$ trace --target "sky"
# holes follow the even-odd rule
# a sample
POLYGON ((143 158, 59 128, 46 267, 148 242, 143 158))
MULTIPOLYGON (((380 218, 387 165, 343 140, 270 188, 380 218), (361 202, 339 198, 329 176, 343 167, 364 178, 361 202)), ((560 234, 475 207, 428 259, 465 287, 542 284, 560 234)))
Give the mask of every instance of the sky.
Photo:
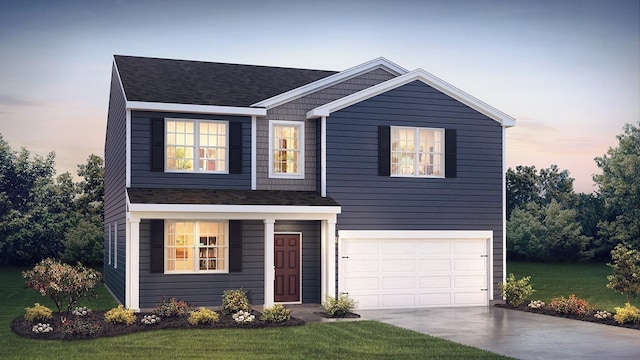
POLYGON ((58 174, 68 171, 74 174, 92 153, 103 157, 111 67, 114 54, 330 70, 340 71, 382 56, 409 70, 422 68, 518 120, 515 127, 507 129, 506 167, 522 165, 546 168, 553 164, 570 172, 576 192, 594 192, 592 175, 600 172, 594 160, 618 144, 616 135, 621 134, 625 123, 637 124, 640 119, 640 0, 501 0, 419 1, 415 0, 229 1, 152 1, 144 0, 78 1, 74 0, 36 1, 5 1, 0 4, 0 133, 15 151, 22 147, 43 156, 54 150, 58 174))

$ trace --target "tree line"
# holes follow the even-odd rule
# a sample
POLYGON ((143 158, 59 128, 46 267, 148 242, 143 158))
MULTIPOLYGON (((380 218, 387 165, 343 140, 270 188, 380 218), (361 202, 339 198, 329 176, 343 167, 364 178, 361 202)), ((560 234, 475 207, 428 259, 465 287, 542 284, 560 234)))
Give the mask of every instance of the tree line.
POLYGON ((608 260, 612 249, 621 243, 640 250, 640 129, 637 125, 625 124, 624 133, 617 136, 618 146, 610 149, 602 156, 596 157, 595 161, 602 173, 592 177, 598 189, 592 194, 576 193, 573 188, 573 181, 567 170, 560 170, 556 165, 538 170, 533 166, 518 166, 514 169, 508 168, 506 176, 507 221, 507 256, 511 259, 522 259, 538 261, 569 261, 608 260))
POLYGON ((86 163, 77 166, 77 175, 81 180, 77 183, 68 171, 56 177, 55 166, 55 153, 51 152, 45 157, 33 155, 25 148, 14 152, 0 133, 0 265, 32 265, 46 258, 57 258, 70 263, 79 261, 88 266, 101 267, 103 260, 103 235, 104 163, 102 158, 93 154, 88 157, 86 163))

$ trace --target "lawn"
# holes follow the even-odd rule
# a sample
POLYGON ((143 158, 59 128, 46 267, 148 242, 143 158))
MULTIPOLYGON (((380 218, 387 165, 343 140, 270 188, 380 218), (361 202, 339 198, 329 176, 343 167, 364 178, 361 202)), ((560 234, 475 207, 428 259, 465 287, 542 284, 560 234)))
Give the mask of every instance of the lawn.
MULTIPOLYGON (((0 296, 0 359, 94 359, 133 358, 137 359, 184 358, 263 359, 385 359, 396 358, 411 359, 440 358, 509 359, 492 353, 373 321, 313 323, 293 327, 256 329, 174 330, 151 331, 118 337, 73 341, 35 340, 23 338, 10 331, 10 323, 14 318, 23 314, 24 308, 36 302, 52 307, 51 301, 32 290, 25 288, 18 268, 0 268, 0 281, 3 285, 0 296)), ((104 287, 100 286, 98 298, 81 304, 96 310, 113 308, 115 304, 104 287)))
MULTIPOLYGON (((626 301, 626 296, 615 292, 607 287, 607 275, 611 275, 611 268, 602 263, 553 264, 541 263, 507 261, 507 273, 514 273, 517 279, 526 276, 531 276, 531 284, 536 291, 528 300, 542 300, 548 303, 552 297, 562 296, 567 297, 571 294, 576 294, 577 297, 586 299, 589 303, 595 305, 597 309, 613 312, 614 307, 622 307, 626 301)), ((640 302, 637 298, 630 303, 636 306, 640 306, 640 302)))

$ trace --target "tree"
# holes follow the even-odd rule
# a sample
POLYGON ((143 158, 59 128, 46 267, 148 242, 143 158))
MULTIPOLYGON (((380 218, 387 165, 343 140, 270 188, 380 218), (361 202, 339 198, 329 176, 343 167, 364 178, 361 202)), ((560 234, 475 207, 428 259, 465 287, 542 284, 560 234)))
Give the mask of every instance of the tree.
POLYGON ((611 243, 618 243, 625 242, 636 248, 640 247, 640 180, 640 131, 639 127, 627 123, 624 127, 624 133, 617 136, 619 142, 618 147, 609 149, 605 155, 595 158, 598 167, 602 170, 602 174, 594 175, 593 179, 599 187, 598 191, 604 200, 605 207, 609 214, 609 218, 601 221, 599 225, 601 236, 610 238, 611 243))
POLYGON ((550 204, 552 200, 567 206, 571 206, 575 198, 575 194, 573 188, 574 179, 570 178, 568 170, 564 170, 560 171, 557 165, 552 165, 548 168, 542 169, 538 172, 535 166, 517 166, 514 170, 510 168, 507 170, 506 177, 507 220, 515 208, 523 207, 530 202, 534 202, 540 205, 545 205, 550 204))
POLYGON ((627 295, 627 303, 629 303, 631 298, 635 298, 640 292, 640 252, 623 244, 619 244, 611 251, 612 263, 606 264, 614 270, 612 275, 607 276, 608 282, 607 287, 619 293, 627 295))

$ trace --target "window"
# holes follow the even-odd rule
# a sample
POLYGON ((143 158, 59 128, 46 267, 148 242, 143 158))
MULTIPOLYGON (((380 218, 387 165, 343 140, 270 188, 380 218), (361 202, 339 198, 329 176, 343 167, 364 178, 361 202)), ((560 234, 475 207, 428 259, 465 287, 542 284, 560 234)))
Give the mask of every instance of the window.
POLYGON ((228 258, 227 223, 223 222, 167 221, 166 230, 165 257, 166 261, 165 272, 228 272, 228 258))
POLYGON ((168 119, 166 123, 166 170, 184 172, 190 171, 201 172, 211 172, 226 173, 228 160, 228 123, 223 121, 168 119))
POLYGON ((269 145, 271 150, 269 155, 270 167, 269 171, 270 177, 295 178, 304 178, 304 122, 282 121, 270 121, 270 134, 269 145))
POLYGON ((111 224, 108 224, 107 226, 108 238, 108 265, 111 265, 112 263, 112 241, 111 224))
POLYGON ((444 129, 415 128, 405 127, 391 127, 391 176, 439 177, 444 177, 444 129))

